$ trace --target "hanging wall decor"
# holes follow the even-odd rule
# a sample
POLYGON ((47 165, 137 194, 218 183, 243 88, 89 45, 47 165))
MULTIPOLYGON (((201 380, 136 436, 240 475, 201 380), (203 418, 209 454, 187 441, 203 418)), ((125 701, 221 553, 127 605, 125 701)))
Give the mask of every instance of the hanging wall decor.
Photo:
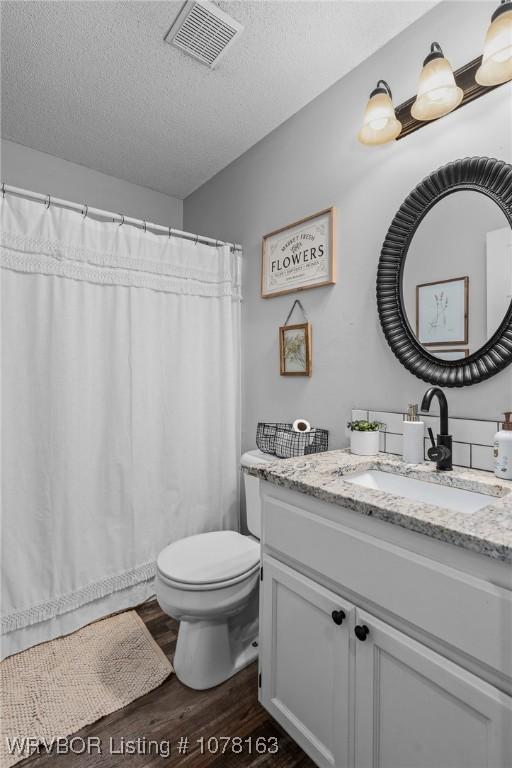
POLYGON ((308 321, 304 308, 299 300, 295 300, 283 326, 279 328, 280 356, 280 374, 283 376, 311 376, 312 368, 312 360, 311 325, 308 321), (300 324, 287 324, 297 304, 301 310, 304 316, 305 322, 300 324))
POLYGON ((335 208, 329 208, 263 236, 262 254, 261 294, 264 299, 287 293, 335 283, 335 257, 334 230, 335 208))

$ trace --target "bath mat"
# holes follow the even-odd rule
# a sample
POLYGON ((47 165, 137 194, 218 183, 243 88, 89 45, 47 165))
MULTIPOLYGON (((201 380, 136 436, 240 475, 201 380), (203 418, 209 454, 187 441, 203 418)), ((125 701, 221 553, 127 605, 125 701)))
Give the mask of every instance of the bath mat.
POLYGON ((68 736, 100 718, 121 708, 160 685, 173 670, 170 662, 151 636, 144 623, 135 611, 128 611, 93 623, 69 635, 39 645, 10 657, 0 662, 0 768, 9 768, 30 753, 30 747, 25 744, 24 754, 11 754, 14 738, 36 737, 46 744, 54 738, 68 736))

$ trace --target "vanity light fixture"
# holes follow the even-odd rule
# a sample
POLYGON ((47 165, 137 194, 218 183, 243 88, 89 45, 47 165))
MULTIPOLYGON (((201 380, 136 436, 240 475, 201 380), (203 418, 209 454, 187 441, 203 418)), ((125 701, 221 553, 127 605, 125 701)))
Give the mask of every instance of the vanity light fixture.
POLYGON ((379 80, 376 87, 370 94, 363 120, 363 125, 358 134, 359 141, 366 145, 381 145, 396 139, 402 128, 402 124, 397 120, 392 100, 392 94, 389 86, 385 80, 379 80))
POLYGON ((433 120, 443 116, 454 110, 462 101, 464 94, 463 90, 456 84, 452 68, 449 62, 445 57, 439 43, 433 42, 429 53, 423 63, 423 67, 420 77, 416 99, 411 109, 412 118, 422 121, 433 120))
POLYGON ((486 34, 483 53, 482 62, 475 75, 476 82, 480 85, 485 86, 498 85, 512 79, 512 0, 501 0, 501 3, 491 16, 491 23, 486 34))

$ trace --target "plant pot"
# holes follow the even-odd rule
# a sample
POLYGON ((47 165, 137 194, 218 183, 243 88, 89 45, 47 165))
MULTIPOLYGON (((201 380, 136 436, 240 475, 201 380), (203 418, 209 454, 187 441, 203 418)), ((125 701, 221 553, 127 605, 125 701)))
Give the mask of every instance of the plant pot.
POLYGON ((370 456, 377 455, 379 452, 379 439, 380 435, 378 431, 357 431, 355 430, 350 432, 350 448, 352 453, 357 455, 370 456))

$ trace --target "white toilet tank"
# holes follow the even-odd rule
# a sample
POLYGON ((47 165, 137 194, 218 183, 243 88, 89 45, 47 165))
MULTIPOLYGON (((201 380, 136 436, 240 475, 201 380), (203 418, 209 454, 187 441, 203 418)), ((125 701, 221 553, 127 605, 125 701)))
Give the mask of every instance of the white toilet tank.
MULTIPOLYGON (((246 510, 247 526, 251 534, 259 539, 261 538, 261 519, 260 496, 260 479, 243 471, 246 505, 246 510)), ((263 453, 261 450, 256 449, 244 453, 241 459, 242 466, 253 466, 271 462, 276 460, 275 456, 263 453)))

